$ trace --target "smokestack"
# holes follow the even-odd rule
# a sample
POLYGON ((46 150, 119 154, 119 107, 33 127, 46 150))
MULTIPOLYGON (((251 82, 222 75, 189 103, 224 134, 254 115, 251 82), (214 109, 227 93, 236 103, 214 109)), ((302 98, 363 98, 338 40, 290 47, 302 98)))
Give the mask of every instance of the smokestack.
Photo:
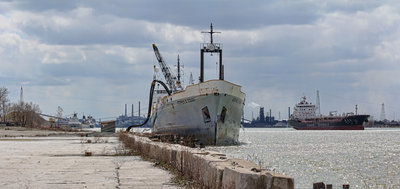
POLYGON ((272 118, 271 113, 271 109, 269 109, 269 121, 272 126, 271 120, 271 116, 272 118))
POLYGON ((127 104, 125 104, 125 116, 127 116, 127 104))
POLYGON ((290 118, 290 107, 288 107, 288 121, 290 118))
POLYGON ((319 90, 317 90, 317 100, 316 104, 317 108, 317 116, 320 116, 321 115, 320 108, 320 103, 319 90))
POLYGON ((132 110, 131 115, 133 118, 134 114, 134 105, 132 103, 132 110))
POLYGON ((261 123, 265 123, 264 108, 265 107, 260 107, 259 118, 259 120, 261 123))
POLYGON ((139 108, 138 112, 139 118, 141 116, 140 113, 140 100, 139 103, 139 108))

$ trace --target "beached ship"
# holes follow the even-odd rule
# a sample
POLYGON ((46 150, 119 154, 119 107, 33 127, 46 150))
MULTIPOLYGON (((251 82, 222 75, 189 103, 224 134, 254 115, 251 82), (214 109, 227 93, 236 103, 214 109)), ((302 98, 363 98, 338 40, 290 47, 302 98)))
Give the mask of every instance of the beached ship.
POLYGON ((316 105, 306 101, 306 97, 304 95, 301 101, 295 105, 294 111, 289 120, 288 119, 288 124, 295 129, 300 130, 364 130, 364 125, 368 120, 369 115, 358 115, 353 113, 349 113, 341 115, 337 115, 338 112, 332 111, 329 116, 316 115, 316 111, 319 107, 316 106, 316 105))
POLYGON ((183 90, 179 78, 179 64, 178 67, 178 78, 173 74, 168 66, 164 61, 155 44, 152 45, 164 76, 166 84, 155 79, 153 80, 151 95, 152 102, 151 121, 152 132, 162 134, 187 135, 194 136, 200 143, 208 145, 226 145, 238 143, 239 131, 241 124, 241 117, 245 100, 245 94, 241 90, 241 86, 232 83, 224 80, 224 76, 222 60, 222 45, 218 43, 213 43, 212 35, 215 33, 211 25, 210 31, 208 32, 211 36, 211 42, 202 44, 201 49, 200 72, 199 83, 188 85, 183 90), (204 81, 204 53, 212 53, 219 54, 219 79, 204 81), (154 90, 155 81, 163 85, 164 89, 154 90))
POLYGON ((241 116, 244 104, 244 100, 245 94, 240 90, 241 86, 222 80, 209 80, 211 81, 202 82, 198 84, 187 86, 185 90, 170 95, 163 98, 155 106, 154 112, 152 116, 152 128, 154 133, 167 133, 185 135, 192 135, 204 144, 221 145, 238 143, 239 132, 241 121, 241 116))

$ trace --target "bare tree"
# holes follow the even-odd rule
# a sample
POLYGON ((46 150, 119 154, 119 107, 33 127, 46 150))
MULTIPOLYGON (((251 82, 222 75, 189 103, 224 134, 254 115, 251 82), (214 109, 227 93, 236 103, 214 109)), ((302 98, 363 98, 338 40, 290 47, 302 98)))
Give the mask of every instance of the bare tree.
POLYGON ((31 101, 30 103, 26 103, 25 106, 26 124, 26 126, 34 127, 38 127, 42 125, 41 124, 43 120, 39 115, 41 112, 39 105, 35 104, 34 105, 31 101))
POLYGON ((2 120, 2 122, 6 122, 6 116, 8 112, 9 104, 8 93, 9 93, 7 88, 5 87, 1 87, 0 90, 0 120, 2 120))
POLYGON ((13 122, 19 125, 20 126, 24 126, 25 120, 23 113, 23 103, 12 103, 10 107, 10 114, 9 119, 10 117, 11 122, 13 122))
POLYGON ((38 114, 42 112, 41 111, 38 104, 33 104, 31 101, 30 103, 20 102, 21 103, 16 103, 11 106, 11 116, 14 122, 23 127, 37 127, 41 126, 43 119, 38 114))

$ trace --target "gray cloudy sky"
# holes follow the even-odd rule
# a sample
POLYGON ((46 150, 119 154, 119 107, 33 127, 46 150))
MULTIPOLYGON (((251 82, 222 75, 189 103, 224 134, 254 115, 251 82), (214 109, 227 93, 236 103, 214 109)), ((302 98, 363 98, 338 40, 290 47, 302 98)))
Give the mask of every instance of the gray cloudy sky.
MULTIPOLYGON (((209 24, 213 21, 215 29, 223 33, 215 35, 215 41, 224 44, 225 79, 241 85, 246 95, 245 116, 250 119, 252 114, 258 115, 257 104, 272 110, 274 117, 281 111, 281 118, 287 118, 287 107, 293 107, 303 94, 315 101, 315 91, 320 89, 321 107, 322 113, 326 114, 331 110, 349 112, 354 110, 354 105, 358 104, 360 113, 366 113, 380 118, 381 103, 385 103, 387 119, 400 118, 400 81, 400 5, 399 1, 349 0, 323 1, 319 0, 239 1, 198 1, 194 0, 176 1, 112 1, 36 0, 14 1, 0 1, 0 86, 8 86, 12 101, 19 99, 19 87, 24 86, 24 99, 39 104, 44 113, 54 114, 59 106, 63 107, 65 114, 79 113, 105 119, 122 114, 125 103, 130 104, 142 101, 142 108, 146 108, 153 71, 153 65, 157 63, 151 44, 156 43, 167 62, 173 67, 179 52, 184 67, 187 80, 191 71, 196 79, 199 74, 199 44, 208 41, 209 37, 199 32, 209 30, 209 24)), ((216 78, 216 56, 207 57, 206 79, 216 78)))

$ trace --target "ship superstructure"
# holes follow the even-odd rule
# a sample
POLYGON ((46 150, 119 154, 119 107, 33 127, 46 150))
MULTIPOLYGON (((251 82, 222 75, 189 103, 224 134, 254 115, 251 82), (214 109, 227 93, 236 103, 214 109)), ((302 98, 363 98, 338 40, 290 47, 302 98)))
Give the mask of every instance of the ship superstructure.
POLYGON ((303 96, 301 101, 295 105, 292 117, 298 119, 309 119, 316 118, 316 111, 317 107, 313 104, 309 102, 306 101, 306 96, 303 96))

